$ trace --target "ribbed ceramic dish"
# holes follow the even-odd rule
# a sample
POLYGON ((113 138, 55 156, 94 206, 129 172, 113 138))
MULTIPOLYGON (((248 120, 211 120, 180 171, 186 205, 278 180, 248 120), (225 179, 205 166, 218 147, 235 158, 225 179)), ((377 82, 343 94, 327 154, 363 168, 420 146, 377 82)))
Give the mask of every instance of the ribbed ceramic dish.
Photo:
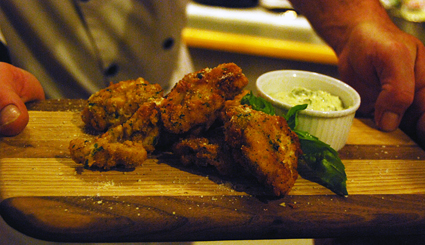
POLYGON ((360 105, 360 96, 353 88, 339 80, 328 76, 312 72, 293 70, 279 70, 269 72, 262 75, 258 78, 256 83, 258 95, 271 102, 276 109, 276 113, 279 115, 285 114, 292 106, 286 103, 280 101, 272 97, 271 94, 284 91, 290 92, 295 87, 303 87, 312 90, 323 90, 340 97, 346 109, 339 111, 331 111, 327 112, 311 110, 310 109, 304 110, 299 113, 299 123, 297 129, 306 131, 317 137, 322 141, 328 144, 337 151, 341 149, 345 144, 356 112, 360 105))

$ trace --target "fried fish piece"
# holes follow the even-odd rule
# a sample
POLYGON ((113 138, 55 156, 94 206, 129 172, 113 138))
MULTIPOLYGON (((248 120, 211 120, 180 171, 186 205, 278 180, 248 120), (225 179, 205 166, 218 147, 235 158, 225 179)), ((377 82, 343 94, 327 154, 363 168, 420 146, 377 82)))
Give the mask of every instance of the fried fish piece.
POLYGON ((223 128, 220 127, 215 129, 204 137, 198 137, 194 136, 182 139, 173 145, 173 153, 180 157, 182 163, 187 166, 190 165, 194 165, 202 167, 212 166, 222 175, 231 176, 239 173, 242 168, 241 166, 233 161, 230 150, 227 144, 224 144, 224 139, 223 128))
POLYGON ((88 98, 87 106, 83 110, 81 115, 84 123, 99 131, 104 131, 111 127, 119 125, 128 120, 138 109, 143 103, 163 97, 163 90, 159 84, 151 84, 142 78, 139 78, 135 80, 122 81, 116 84, 112 84, 108 87, 99 91, 88 98))
POLYGON ((95 142, 88 141, 80 138, 78 138, 71 141, 69 148, 73 160, 78 163, 84 164, 85 166, 90 168, 95 167, 106 170, 117 166, 122 166, 126 168, 133 168, 142 164, 147 158, 147 152, 141 143, 130 141, 119 142, 113 143, 104 138, 99 138, 95 140, 95 142))
POLYGON ((115 136, 115 138, 119 138, 133 141, 142 143, 144 148, 149 152, 154 151, 159 139, 161 133, 160 116, 160 106, 163 101, 163 98, 152 100, 152 101, 143 103, 133 116, 122 125, 123 131, 122 135, 115 136))
POLYGON ((302 153, 297 135, 291 131, 283 117, 276 116, 272 116, 262 112, 254 110, 249 106, 245 105, 237 105, 237 103, 228 104, 223 112, 223 116, 225 131, 225 140, 232 148, 234 160, 239 162, 242 166, 256 177, 258 181, 271 189, 276 196, 285 195, 291 190, 298 176, 297 168, 298 158, 302 153))
POLYGON ((69 148, 72 158, 75 162, 83 164, 89 167, 95 167, 103 169, 110 169, 111 167, 122 166, 126 168, 133 168, 142 164, 147 158, 147 153, 153 151, 160 135, 159 116, 159 110, 158 106, 160 100, 143 103, 130 119, 123 124, 110 128, 107 132, 96 138, 92 141, 79 138, 71 141, 69 148))
POLYGON ((225 101, 231 99, 242 91, 243 88, 248 84, 248 80, 242 72, 241 68, 231 62, 227 64, 222 64, 213 69, 208 68, 195 72, 186 75, 182 80, 177 83, 170 93, 166 95, 165 100, 161 109, 161 118, 165 129, 171 133, 180 134, 190 132, 192 134, 198 134, 208 129, 214 122, 220 114, 221 110, 224 106, 225 101))

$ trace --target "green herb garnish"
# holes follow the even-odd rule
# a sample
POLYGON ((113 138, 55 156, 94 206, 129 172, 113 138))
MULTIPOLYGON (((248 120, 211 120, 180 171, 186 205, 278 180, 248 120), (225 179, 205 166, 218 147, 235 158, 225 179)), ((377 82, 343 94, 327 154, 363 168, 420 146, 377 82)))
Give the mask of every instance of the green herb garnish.
MULTIPOLYGON (((344 166, 336 151, 330 146, 307 132, 296 129, 298 122, 298 115, 299 111, 306 109, 308 105, 304 104, 305 105, 298 105, 291 108, 284 117, 292 131, 298 135, 303 153, 299 160, 298 167, 299 174, 304 178, 318 183, 329 189, 339 195, 348 195, 346 187, 346 181, 347 179, 344 166)), ((253 109, 261 111, 271 115, 275 115, 275 111, 273 107, 269 102, 262 98, 256 97, 251 92, 242 98, 241 103, 251 105, 253 109)))
POLYGON ((241 103, 241 104, 245 104, 249 105, 255 110, 264 112, 270 115, 275 115, 275 109, 269 102, 264 99, 260 97, 257 97, 252 94, 252 91, 249 92, 251 93, 249 93, 242 98, 241 103))

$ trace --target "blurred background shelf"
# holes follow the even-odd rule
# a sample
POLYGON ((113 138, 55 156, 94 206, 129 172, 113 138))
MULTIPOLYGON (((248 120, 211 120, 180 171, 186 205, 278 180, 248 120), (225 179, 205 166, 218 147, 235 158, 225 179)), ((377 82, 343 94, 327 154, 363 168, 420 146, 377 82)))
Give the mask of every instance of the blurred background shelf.
POLYGON ((186 28, 183 33, 183 38, 189 47, 199 48, 253 55, 276 58, 287 59, 325 64, 337 64, 337 59, 333 51, 314 31, 308 22, 304 17, 299 15, 294 10, 271 11, 259 6, 247 8, 231 8, 212 6, 191 2, 187 8, 187 13, 188 23, 186 28))

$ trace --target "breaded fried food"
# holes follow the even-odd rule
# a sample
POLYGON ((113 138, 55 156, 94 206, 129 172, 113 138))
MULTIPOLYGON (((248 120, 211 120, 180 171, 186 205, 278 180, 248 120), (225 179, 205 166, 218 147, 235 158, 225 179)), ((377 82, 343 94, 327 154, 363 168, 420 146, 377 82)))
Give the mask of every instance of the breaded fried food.
MULTIPOLYGON (((160 120, 160 106, 163 100, 163 98, 143 103, 133 116, 122 125, 123 131, 121 140, 129 140, 137 142, 141 142, 144 148, 149 152, 154 151, 159 139, 161 133, 160 120)), ((116 139, 120 137, 115 136, 116 139)))
POLYGON ((113 84, 91 96, 82 114, 83 121, 95 129, 104 133, 92 140, 76 139, 70 142, 69 150, 74 161, 89 167, 108 169, 118 166, 133 168, 142 164, 151 152, 162 147, 172 147, 173 153, 179 156, 183 165, 211 166, 217 169, 220 174, 236 176, 248 172, 278 196, 288 193, 298 177, 297 164, 301 151, 297 135, 290 130, 285 119, 254 110, 249 106, 241 104, 241 100, 249 91, 242 90, 249 82, 238 66, 232 63, 220 65, 212 69, 208 68, 188 74, 164 98, 161 86, 154 84, 150 84, 141 78, 113 84))
POLYGON ((243 88, 248 84, 248 80, 242 72, 241 68, 231 62, 227 64, 222 64, 212 69, 208 68, 188 74, 180 81, 179 81, 166 97, 161 110, 161 117, 165 130, 177 134, 185 133, 190 131, 193 134, 198 134, 208 129, 214 122, 220 114, 221 110, 224 106, 225 101, 231 99, 242 91, 243 88))
POLYGON ((75 139, 70 142, 69 150, 72 158, 75 162, 83 164, 88 167, 95 167, 103 169, 109 169, 116 166, 122 166, 126 168, 132 168, 141 165, 147 158, 147 153, 153 151, 158 140, 160 132, 159 121, 159 110, 158 106, 160 100, 143 103, 130 119, 123 124, 111 128, 105 133, 91 141, 82 139, 75 139))
POLYGON ((69 148, 71 152, 72 159, 77 163, 83 164, 88 168, 95 167, 101 169, 109 169, 113 167, 120 166, 127 168, 133 168, 142 164, 147 158, 147 152, 141 143, 130 141, 119 142, 113 143, 104 138, 99 138, 95 140, 95 142, 88 141, 80 138, 78 138, 71 141, 69 148))
POLYGON ((163 89, 157 84, 151 84, 142 78, 139 78, 135 80, 122 81, 116 84, 112 84, 108 87, 92 95, 88 100, 87 105, 82 112, 82 119, 84 123, 99 131, 104 131, 111 127, 119 125, 128 120, 138 109, 143 103, 163 97, 163 89))
POLYGON ((235 163, 233 159, 229 148, 227 144, 224 144, 224 139, 223 128, 221 127, 216 129, 205 137, 192 137, 181 139, 180 141, 173 145, 173 153, 180 157, 181 161, 185 166, 194 165, 202 167, 212 166, 222 175, 230 176, 239 173, 242 168, 239 164, 235 163))
POLYGON ((300 144, 297 136, 289 128, 286 121, 283 117, 276 116, 272 116, 262 112, 254 110, 249 106, 245 105, 237 105, 233 104, 226 107, 223 112, 226 143, 231 146, 234 159, 239 162, 242 166, 256 177, 258 181, 271 189, 276 196, 285 195, 291 190, 298 176, 297 168, 298 158, 301 154, 300 144))

